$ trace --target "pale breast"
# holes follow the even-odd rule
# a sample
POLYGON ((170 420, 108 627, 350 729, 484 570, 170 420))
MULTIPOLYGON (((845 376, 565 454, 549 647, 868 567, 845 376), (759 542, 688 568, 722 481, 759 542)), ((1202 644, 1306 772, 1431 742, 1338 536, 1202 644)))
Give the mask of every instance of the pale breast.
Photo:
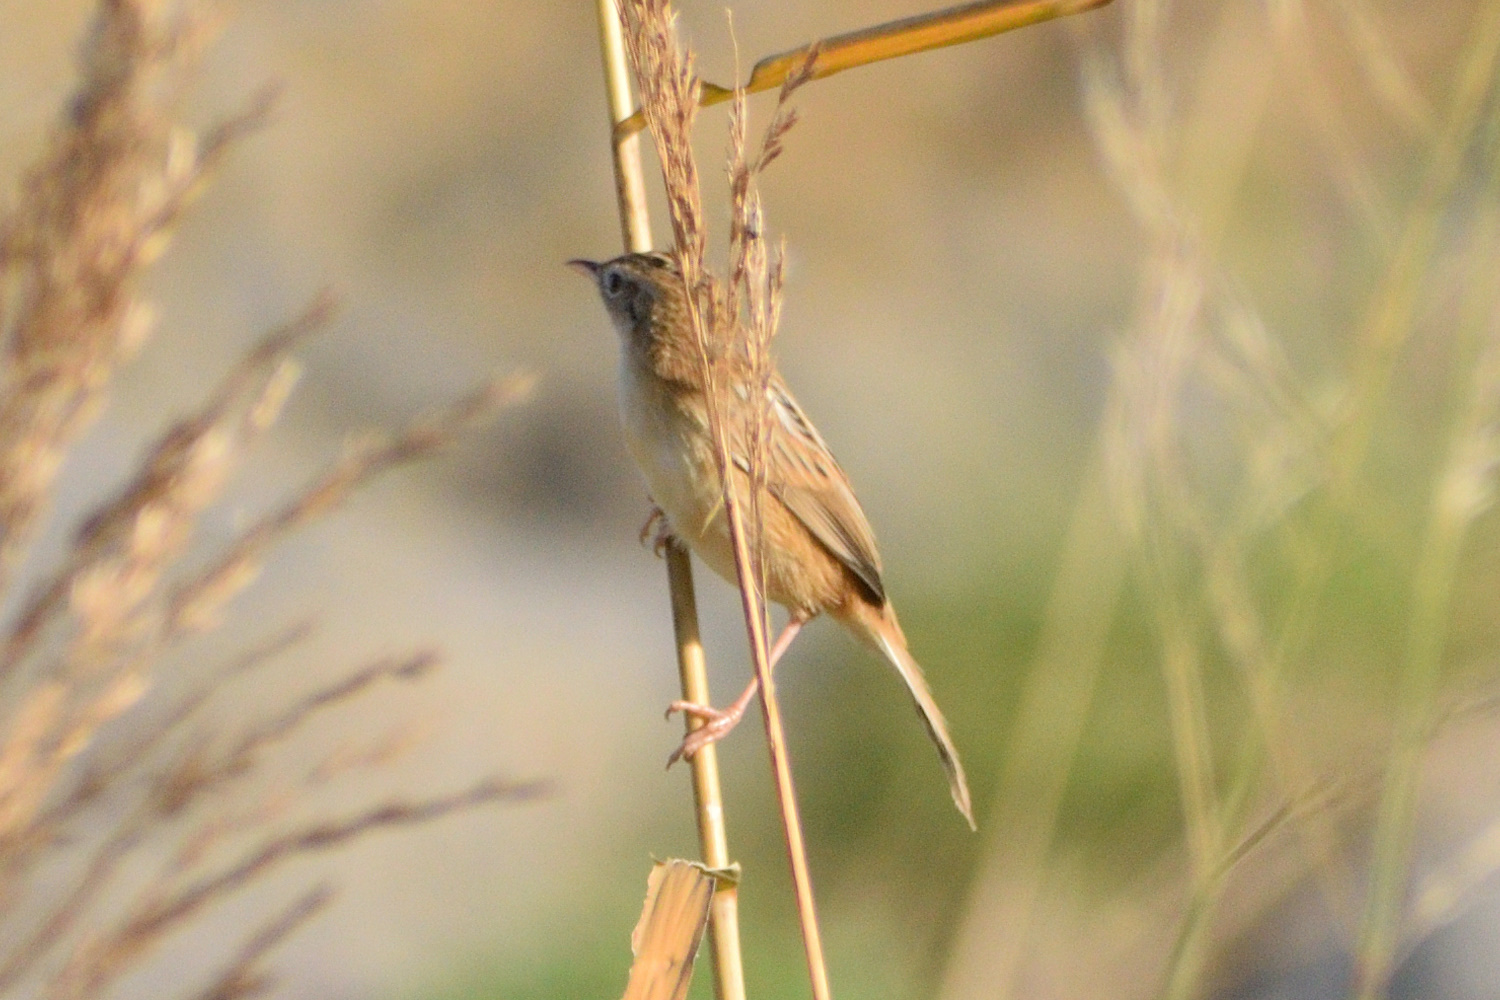
POLYGON ((675 533, 713 570, 732 582, 736 579, 732 548, 722 506, 722 493, 710 441, 702 416, 686 410, 658 381, 640 377, 626 362, 620 372, 620 400, 622 424, 628 448, 645 479, 654 503, 664 511, 675 533))

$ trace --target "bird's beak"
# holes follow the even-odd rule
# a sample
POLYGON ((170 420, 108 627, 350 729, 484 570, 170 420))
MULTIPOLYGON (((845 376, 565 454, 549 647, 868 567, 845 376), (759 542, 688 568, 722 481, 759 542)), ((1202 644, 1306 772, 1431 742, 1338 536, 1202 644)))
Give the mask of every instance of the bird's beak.
POLYGON ((600 263, 583 259, 574 259, 567 262, 567 265, 573 268, 582 274, 592 279, 596 278, 599 271, 602 265, 600 263))

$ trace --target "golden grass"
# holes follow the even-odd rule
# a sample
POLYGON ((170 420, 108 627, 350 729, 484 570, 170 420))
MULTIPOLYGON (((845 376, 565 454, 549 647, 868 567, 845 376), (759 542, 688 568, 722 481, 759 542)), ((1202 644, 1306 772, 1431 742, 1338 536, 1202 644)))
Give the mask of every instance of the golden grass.
MULTIPOLYGON (((1148 610, 1166 699, 1183 833, 1182 853, 1143 875, 1128 979, 1110 978, 1100 995, 1194 997, 1208 992, 1229 945, 1301 884, 1315 888, 1334 947, 1356 967, 1350 994, 1372 999, 1386 993, 1395 967, 1500 868, 1493 823, 1432 875, 1418 878, 1411 860, 1421 812, 1422 766, 1454 690, 1444 680, 1468 537, 1492 506, 1500 413, 1495 408, 1497 162, 1493 143, 1500 4, 1479 4, 1446 88, 1423 93, 1377 11, 1357 0, 1278 0, 1251 14, 1224 6, 1225 29, 1264 20, 1262 74, 1234 96, 1251 132, 1205 153, 1192 143, 1220 126, 1194 109, 1206 90, 1226 87, 1209 62, 1174 75, 1173 11, 1162 0, 1138 0, 1120 11, 1125 37, 1117 50, 1095 40, 1084 55, 1085 104, 1104 166, 1145 237, 1137 307, 1116 350, 1113 389, 1099 430, 1098 469, 1081 495, 998 794, 993 835, 942 996, 1025 995, 1023 970, 1045 897, 1062 800, 1130 562, 1148 610), (1460 323, 1438 334, 1457 345, 1448 427, 1421 484, 1424 501, 1398 629, 1405 642, 1369 672, 1394 679, 1389 728, 1355 761, 1332 758, 1307 730, 1301 673, 1317 666, 1328 632, 1348 625, 1330 607, 1354 538, 1394 531, 1393 492, 1373 467, 1406 403, 1393 394, 1414 339, 1444 297, 1462 302, 1460 323), (1278 329, 1226 262, 1223 243, 1242 210, 1255 128, 1276 85, 1294 92, 1339 211, 1379 263, 1334 374, 1310 372, 1297 361, 1299 329, 1278 329), (1407 146, 1417 179, 1409 191, 1381 171, 1329 73, 1333 45, 1366 90, 1359 95, 1407 146), (1228 474, 1203 469, 1207 445, 1217 448, 1228 474)), ((657 50, 635 52, 647 122, 657 143, 707 372, 729 349, 719 331, 746 311, 704 268, 698 177, 687 141, 698 97, 663 4, 643 4, 658 16, 657 50)), ((736 189, 736 164, 752 165, 738 109, 731 118, 732 249, 738 227, 759 234, 759 204, 736 189)), ((742 592, 753 582, 754 544, 744 547, 742 592)), ((752 636, 762 611, 746 598, 752 636)), ((750 333, 741 351, 770 351, 750 333)), ((757 280, 773 304, 776 282, 757 280)))
MULTIPOLYGON (((286 653, 307 630, 287 629, 235 661, 153 694, 166 655, 188 637, 217 627, 272 546, 384 470, 425 457, 525 393, 525 379, 500 380, 392 436, 368 436, 271 514, 247 527, 207 560, 186 560, 201 518, 223 500, 232 474, 275 421, 298 376, 294 351, 325 322, 333 305, 326 295, 250 352, 191 415, 177 421, 147 450, 131 478, 81 523, 63 557, 20 596, 18 571, 48 514, 59 470, 98 412, 115 374, 151 332, 151 309, 136 291, 142 274, 166 247, 173 225, 219 161, 268 115, 268 96, 199 136, 175 119, 175 104, 207 39, 205 7, 141 0, 103 0, 93 15, 74 93, 0 227, 0 595, 18 608, 0 642, 0 994, 57 998, 101 996, 203 913, 293 859, 327 851, 376 830, 432 820, 479 804, 529 798, 539 786, 490 778, 420 800, 376 802, 348 816, 290 820, 287 806, 329 779, 382 766, 405 745, 398 731, 375 734, 368 744, 340 746, 309 762, 299 784, 258 792, 253 781, 268 752, 381 685, 417 682, 437 664, 432 653, 373 661, 287 705, 245 703, 233 733, 210 721, 205 707, 240 678, 286 653), (131 713, 127 736, 99 743, 102 726, 131 713), (124 874, 154 859, 159 870, 144 885, 124 874)), ((227 998, 263 991, 265 954, 323 907, 330 890, 318 885, 265 916, 211 981, 182 984, 181 996, 227 998)))
MULTIPOLYGON (((1479 8, 1447 102, 1434 112, 1415 88, 1368 10, 1351 0, 1338 3, 1338 24, 1376 101, 1426 157, 1426 171, 1409 203, 1396 211, 1327 95, 1302 3, 1291 0, 1270 5, 1271 36, 1292 64, 1334 185, 1388 262, 1356 331, 1340 404, 1331 410, 1293 365, 1275 333, 1224 270, 1215 240, 1236 196, 1239 177, 1218 178, 1218 187, 1192 201, 1183 195, 1182 116, 1163 69, 1169 58, 1166 5, 1148 0, 1132 6, 1118 62, 1095 51, 1086 66, 1088 108, 1107 168, 1148 239, 1139 310, 1118 356, 1112 405, 1102 430, 1116 510, 1131 542, 1155 623, 1169 706, 1190 868, 1187 902, 1175 946, 1164 962, 1163 993, 1174 998, 1199 995, 1224 931, 1217 914, 1231 880, 1283 826, 1296 832, 1302 874, 1320 887, 1335 939, 1357 959, 1352 992, 1365 999, 1385 995, 1396 958, 1415 944, 1407 902, 1420 770, 1438 707, 1446 633, 1466 530, 1488 505, 1492 486, 1494 282, 1476 276, 1495 259, 1493 227, 1473 226, 1458 237, 1473 264, 1471 324, 1458 335, 1486 345, 1469 353, 1471 386, 1459 389, 1448 459, 1434 473, 1426 534, 1411 572, 1405 651, 1391 667, 1399 677, 1381 793, 1370 797, 1371 777, 1364 768, 1331 769, 1290 722, 1298 710, 1286 681, 1327 623, 1325 600, 1347 534, 1369 523, 1369 457, 1391 412, 1390 389, 1434 285, 1439 239, 1453 239, 1452 216, 1495 90, 1499 5, 1479 8), (1230 493, 1201 486, 1192 457, 1194 426, 1185 403, 1193 395, 1212 398, 1233 423, 1239 477, 1230 493), (1221 662, 1243 694, 1252 722, 1243 733, 1214 729, 1204 688, 1221 662), (1376 799, 1373 853, 1361 860, 1339 813, 1369 797, 1376 799), (1291 586, 1283 593, 1264 592, 1266 561, 1280 559, 1291 586)), ((1483 214, 1494 213, 1492 172, 1483 214)))
POLYGON ((747 115, 743 94, 736 99, 731 117, 729 160, 731 211, 729 281, 719 281, 705 266, 706 233, 698 171, 690 140, 699 100, 692 58, 677 38, 676 17, 665 0, 640 0, 620 7, 627 49, 645 117, 658 154, 689 317, 704 378, 710 432, 724 490, 725 511, 734 547, 741 595, 793 879, 793 886, 814 999, 826 1000, 830 991, 792 775, 769 658, 769 614, 765 602, 759 502, 765 481, 764 443, 771 418, 768 394, 751 392, 756 406, 733 406, 731 366, 744 372, 748 385, 766 387, 774 369, 769 349, 780 313, 781 263, 766 252, 755 178, 780 152, 782 138, 796 121, 786 101, 808 78, 816 49, 784 82, 776 110, 757 151, 751 156, 746 145, 747 115), (751 483, 749 511, 743 511, 733 488, 729 421, 744 419, 751 483))

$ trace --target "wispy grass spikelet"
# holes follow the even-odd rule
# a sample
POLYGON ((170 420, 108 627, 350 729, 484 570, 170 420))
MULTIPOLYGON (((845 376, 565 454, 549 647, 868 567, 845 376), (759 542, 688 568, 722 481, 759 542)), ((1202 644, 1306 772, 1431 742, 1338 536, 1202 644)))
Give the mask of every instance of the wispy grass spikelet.
MULTIPOLYGON (((0 995, 52 998, 100 997, 205 912, 288 861, 337 847, 374 831, 428 821, 485 803, 533 798, 541 786, 491 777, 413 799, 377 801, 345 817, 307 816, 314 791, 339 777, 386 766, 409 742, 409 727, 395 726, 298 759, 301 770, 268 790, 260 780, 267 759, 334 713, 347 712, 384 683, 412 683, 430 675, 438 660, 432 652, 375 660, 280 705, 244 697, 231 717, 210 710, 250 674, 287 654, 310 629, 305 623, 280 632, 226 663, 181 665, 166 658, 187 636, 214 628, 273 544, 337 507, 371 477, 434 452, 525 394, 527 378, 500 379, 396 433, 364 438, 307 487, 214 552, 200 552, 199 524, 225 497, 237 469, 275 423, 299 375, 295 350, 327 322, 333 303, 326 294, 248 353, 190 415, 170 423, 119 488, 82 521, 56 565, 23 565, 45 519, 60 467, 97 412, 114 375, 150 331, 152 310, 136 293, 141 273, 164 249, 172 226, 216 163, 267 116, 270 91, 200 137, 176 121, 175 104, 208 32, 203 6, 159 0, 100 0, 82 53, 78 88, 0 227, 0 603, 15 611, 0 628, 0 995), (183 674, 157 686, 169 663, 183 674)), ((326 905, 328 889, 305 890, 255 924, 206 985, 180 981, 178 995, 223 999, 259 993, 270 981, 260 967, 268 952, 326 905)))

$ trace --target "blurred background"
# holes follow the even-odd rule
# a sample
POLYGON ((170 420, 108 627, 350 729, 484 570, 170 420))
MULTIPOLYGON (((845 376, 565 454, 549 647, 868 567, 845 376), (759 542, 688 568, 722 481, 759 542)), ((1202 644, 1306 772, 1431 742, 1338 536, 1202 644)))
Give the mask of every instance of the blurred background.
MULTIPOLYGON (((1431 188, 1482 6, 1467 2, 1119 0, 1081 18, 846 73, 803 90, 800 123, 762 186, 769 225, 790 247, 780 366, 853 480, 881 543, 892 595, 967 762, 981 828, 974 836, 953 810, 934 754, 895 677, 826 622, 806 631, 779 673, 836 995, 861 998, 1148 997, 1164 991, 1180 940, 1194 941, 1199 995, 1252 998, 1344 995, 1433 485, 1475 384, 1493 262, 1473 235, 1495 212, 1493 88, 1461 125, 1451 178, 1431 188), (1207 784, 1230 816, 1208 853, 1235 863, 1217 882, 1194 868, 1192 781, 1179 780, 1183 690, 1208 733, 1207 784), (1419 289, 1386 354, 1365 349, 1406 277, 1419 289), (1246 664, 1271 651, 1278 727, 1259 714, 1246 664), (1288 815, 1311 813, 1331 852, 1309 851, 1288 815), (1433 223, 1415 263, 1404 257, 1413 219, 1433 223), (1369 429, 1364 445, 1341 437, 1351 407, 1369 429), (1369 356, 1388 377, 1361 397, 1369 356)), ((414 0, 285 0, 231 4, 186 107, 205 126, 274 82, 282 91, 272 125, 240 146, 191 212, 147 288, 158 327, 66 472, 56 537, 259 336, 330 285, 343 310, 303 354, 307 372, 284 420, 207 529, 225 532, 310 475, 354 429, 396 425, 501 369, 536 373, 535 395, 441 458, 387 478, 277 553, 222 635, 190 655, 218 655, 309 613, 319 632, 264 690, 334 675, 365 656, 436 642, 447 656, 441 675, 338 724, 358 729, 412 716, 421 742, 366 787, 391 794, 451 787, 488 772, 549 782, 550 796, 374 838, 285 875, 301 882, 331 874, 339 900, 277 954, 285 995, 329 998, 612 997, 621 991, 650 857, 697 855, 686 769, 662 767, 681 730, 661 714, 677 690, 663 565, 636 542, 648 501, 620 441, 614 404, 615 339, 593 290, 562 262, 619 252, 593 4, 414 0)), ((1500 744, 1486 694, 1495 675, 1497 531, 1482 517, 1469 526, 1448 604, 1440 726, 1426 758, 1397 996, 1493 997, 1500 896, 1485 889, 1495 856, 1500 744)), ((806 995, 763 737, 748 724, 722 746, 732 852, 746 868, 741 898, 751 996, 806 995)), ((68 92, 86 1, 0 6, 0 170, 11 179, 35 158, 68 92)), ((919 12, 903 0, 748 0, 732 7, 741 66, 812 39, 919 12)), ((749 670, 735 594, 700 568, 698 586, 715 694, 730 698, 749 670)), ((689 1, 681 13, 704 78, 729 84, 737 65, 724 5, 689 1)), ((703 114, 699 150, 709 206, 722 205, 723 113, 703 114)), ((127 983, 127 995, 149 995, 175 975, 171 954, 127 983)), ((204 941, 240 925, 257 896, 200 924, 204 941)))

